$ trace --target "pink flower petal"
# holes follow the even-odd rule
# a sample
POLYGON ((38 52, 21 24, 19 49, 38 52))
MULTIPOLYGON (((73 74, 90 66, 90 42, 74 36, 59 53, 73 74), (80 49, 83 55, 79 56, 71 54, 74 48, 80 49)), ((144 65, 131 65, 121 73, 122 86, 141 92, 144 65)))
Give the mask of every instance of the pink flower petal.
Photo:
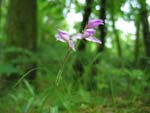
POLYGON ((86 29, 83 34, 83 38, 88 38, 86 37, 93 36, 95 34, 95 30, 93 29, 86 29))
POLYGON ((56 39, 57 41, 66 42, 66 40, 65 40, 58 35, 56 35, 56 39))
POLYGON ((86 40, 100 44, 102 43, 100 40, 94 37, 89 37, 84 39, 86 39, 86 40))
POLYGON ((61 38, 63 40, 68 41, 70 38, 69 34, 65 31, 61 30, 58 31, 59 38, 61 38))
POLYGON ((94 20, 90 20, 88 23, 87 28, 94 28, 100 25, 103 25, 104 24, 102 19, 96 19, 94 20))
POLYGON ((95 34, 96 31, 93 29, 86 29, 86 31, 85 32, 90 34, 88 35, 92 35, 95 34))

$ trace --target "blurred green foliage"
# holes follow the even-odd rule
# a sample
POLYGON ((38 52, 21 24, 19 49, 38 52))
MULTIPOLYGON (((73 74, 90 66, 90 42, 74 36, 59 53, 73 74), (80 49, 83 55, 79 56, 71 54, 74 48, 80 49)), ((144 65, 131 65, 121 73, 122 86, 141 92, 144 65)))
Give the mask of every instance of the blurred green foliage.
MULTIPOLYGON (((131 7, 132 12, 129 14, 124 13, 120 8, 126 3, 130 4, 130 0, 114 0, 114 6, 116 7, 111 7, 111 1, 107 0, 107 17, 106 21, 107 31, 107 39, 110 39, 111 47, 106 47, 105 51, 101 53, 96 52, 97 45, 89 42, 87 42, 86 50, 82 52, 72 52, 70 57, 65 65, 60 83, 57 87, 55 83, 57 74, 63 61, 65 55, 67 51, 67 45, 60 42, 56 42, 55 37, 58 29, 62 29, 69 30, 69 27, 66 20, 65 20, 72 4, 76 5, 75 10, 77 12, 82 13, 85 6, 85 4, 81 4, 78 0, 38 0, 38 51, 34 53, 30 51, 18 48, 10 47, 6 47, 7 32, 6 23, 7 25, 8 5, 9 0, 3 0, 1 9, 0 38, 0 109, 0 113, 146 113, 150 112, 150 94, 149 90, 150 84, 147 78, 150 74, 149 69, 141 68, 141 60, 144 56, 144 45, 142 36, 140 32, 140 50, 138 62, 136 65, 134 62, 134 53, 135 41, 131 38, 136 34, 127 34, 125 38, 121 38, 125 33, 118 29, 119 33, 120 41, 123 53, 122 66, 119 65, 119 61, 117 53, 115 38, 112 31, 112 24, 110 16, 111 10, 113 8, 115 13, 115 19, 122 18, 128 21, 134 21, 128 17, 133 16, 137 18, 137 12, 135 8, 131 7), (24 76, 27 72, 16 68, 11 64, 15 62, 35 62, 38 64, 37 73, 37 78, 31 83, 24 78, 21 79, 18 83, 14 83, 12 87, 7 89, 5 86, 3 89, 3 84, 8 81, 3 80, 3 74, 7 74, 9 75, 16 72, 24 76), (74 70, 73 65, 77 56, 83 58, 84 69, 85 71, 82 78, 77 78, 77 74, 74 70), (21 57, 20 59, 15 59, 7 64, 3 63, 4 55, 4 54, 8 52, 25 54, 25 57, 21 57), (95 65, 97 68, 97 76, 91 75, 92 64, 96 58, 100 59, 99 63, 95 65), (97 89, 88 90, 88 86, 93 78, 96 82, 97 89), (64 15, 64 8, 66 12, 64 15)), ((93 6, 93 10, 91 18, 98 18, 99 10, 95 9, 99 4, 99 0, 95 0, 93 6)), ((75 25, 76 31, 79 31, 81 22, 77 22, 75 25)), ((95 35, 99 38, 99 32, 95 35)))

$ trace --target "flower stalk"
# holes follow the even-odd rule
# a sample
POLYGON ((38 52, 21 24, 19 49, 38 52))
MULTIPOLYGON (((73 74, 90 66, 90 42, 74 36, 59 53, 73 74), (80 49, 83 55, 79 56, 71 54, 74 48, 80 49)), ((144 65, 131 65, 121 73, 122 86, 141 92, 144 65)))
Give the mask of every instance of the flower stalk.
POLYGON ((65 65, 70 55, 71 51, 71 50, 75 51, 75 44, 77 40, 85 39, 85 40, 97 43, 97 44, 101 44, 102 42, 98 39, 95 37, 94 36, 95 32, 96 34, 96 30, 94 28, 98 27, 100 25, 104 25, 103 20, 99 19, 94 19, 96 20, 90 20, 85 27, 82 33, 78 33, 72 36, 70 36, 68 32, 62 30, 58 30, 58 33, 56 37, 56 40, 59 41, 63 42, 68 44, 69 48, 65 57, 64 58, 62 65, 60 68, 56 77, 56 85, 59 85, 59 83, 62 78, 62 76, 61 76, 63 72, 65 65))

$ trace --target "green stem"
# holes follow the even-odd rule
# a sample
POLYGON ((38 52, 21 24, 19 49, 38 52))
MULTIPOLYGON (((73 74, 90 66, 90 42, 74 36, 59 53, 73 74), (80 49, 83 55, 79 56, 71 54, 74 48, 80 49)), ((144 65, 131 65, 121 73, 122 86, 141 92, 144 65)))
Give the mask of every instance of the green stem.
POLYGON ((62 74, 66 63, 69 57, 71 52, 70 48, 69 48, 63 60, 63 62, 57 74, 56 79, 56 85, 58 86, 60 81, 62 78, 62 74))

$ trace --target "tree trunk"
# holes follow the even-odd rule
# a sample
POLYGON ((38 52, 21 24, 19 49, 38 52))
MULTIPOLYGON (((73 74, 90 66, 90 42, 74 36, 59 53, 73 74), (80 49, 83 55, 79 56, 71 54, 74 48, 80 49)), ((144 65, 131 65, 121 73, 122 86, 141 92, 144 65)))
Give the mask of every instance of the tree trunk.
MULTIPOLYGON (((30 57, 25 54, 24 50, 26 50, 30 52, 36 52, 37 46, 36 48, 37 34, 37 1, 35 0, 10 0, 9 2, 8 21, 8 33, 7 46, 10 47, 19 48, 24 51, 20 52, 10 52, 6 54, 5 61, 9 63, 17 59, 21 59, 22 61, 17 62, 13 63, 14 66, 19 69, 23 69, 26 72, 36 67, 36 63, 31 61, 27 62, 23 61, 24 56, 25 57, 27 58, 29 57, 30 59, 31 55, 30 57)), ((36 71, 33 71, 27 75, 27 78, 31 80, 35 78, 36 74, 36 71)), ((18 77, 19 76, 15 73, 10 76, 11 79, 17 79, 18 77)))
POLYGON ((135 55, 134 63, 137 65, 139 54, 139 41, 140 27, 140 22, 135 20, 136 30, 136 37, 135 44, 134 57, 135 55))
POLYGON ((139 0, 139 2, 141 6, 140 12, 141 14, 141 21, 143 29, 143 34, 144 38, 145 48, 146 57, 148 57, 149 59, 150 55, 150 34, 149 27, 148 16, 148 12, 146 4, 146 0, 139 0))
MULTIPOLYGON (((97 51, 98 53, 104 51, 105 42, 106 34, 106 26, 105 25, 101 25, 100 27, 99 25, 100 39, 102 42, 103 43, 99 46, 97 51)), ((101 7, 99 11, 99 15, 100 13, 99 18, 102 19, 105 23, 106 15, 106 4, 107 0, 101 0, 100 3, 100 7, 101 7)), ((94 65, 95 64, 99 63, 99 59, 97 59, 94 61, 94 65)), ((94 68, 93 72, 94 70, 93 74, 97 72, 96 71, 94 68)))
MULTIPOLYGON (((86 0, 86 5, 84 10, 83 19, 82 23, 81 24, 80 32, 82 32, 88 22, 90 14, 91 14, 92 10, 92 6, 93 0, 86 0)), ((84 68, 82 63, 82 61, 83 63, 82 58, 80 58, 81 56, 77 58, 74 65, 74 68, 78 76, 79 75, 78 77, 82 78, 81 77, 84 71, 84 68)), ((81 52, 85 50, 86 45, 84 41, 85 40, 81 40, 80 44, 79 42, 78 50, 81 52)))
MULTIPOLYGON (((97 83, 96 79, 97 75, 97 69, 96 65, 99 63, 100 59, 98 58, 96 59, 95 60, 92 65, 91 70, 91 74, 90 78, 91 76, 90 80, 91 80, 89 84, 88 85, 89 90, 96 90, 97 88, 97 83)), ((98 52, 103 52, 104 50, 105 43, 106 33, 106 29, 105 25, 101 25, 103 26, 99 26, 100 38, 101 36, 100 41, 101 39, 102 43, 98 48, 97 52, 100 53, 98 52)), ((101 8, 99 12, 100 12, 99 18, 105 21, 106 17, 106 1, 108 0, 101 0, 100 2, 100 6, 101 8)))
MULTIPOLYGON (((102 42, 103 43, 99 46, 98 51, 99 52, 100 52, 104 51, 105 41, 106 33, 106 29, 105 25, 101 25, 103 26, 99 26, 100 36, 102 38, 100 38, 102 42)), ((100 10, 100 16, 99 17, 105 21, 106 17, 106 1, 108 0, 101 0, 100 5, 101 9, 100 10)))
MULTIPOLYGON (((140 19, 142 26, 143 35, 144 39, 145 49, 146 58, 144 58, 144 63, 142 63, 142 67, 144 67, 144 69, 147 73, 148 76, 146 76, 146 82, 149 83, 150 83, 150 75, 149 77, 150 73, 150 31, 148 19, 148 11, 147 7, 146 0, 139 0, 140 5, 141 5, 140 13, 141 21, 140 19)), ((150 88, 148 84, 144 89, 145 93, 145 96, 147 97, 149 96, 150 88)), ((149 103, 148 101, 150 100, 147 100, 147 104, 149 103)))
MULTIPOLYGON (((86 6, 85 7, 83 16, 83 20, 81 24, 80 32, 82 32, 84 29, 87 23, 88 23, 89 17, 92 11, 92 6, 93 0, 86 0, 86 6)), ((85 42, 83 41, 82 40, 79 44, 78 49, 80 51, 84 51, 86 46, 85 42)))
POLYGON ((1 26, 1 12, 2 0, 0 0, 0 28, 1 26))

